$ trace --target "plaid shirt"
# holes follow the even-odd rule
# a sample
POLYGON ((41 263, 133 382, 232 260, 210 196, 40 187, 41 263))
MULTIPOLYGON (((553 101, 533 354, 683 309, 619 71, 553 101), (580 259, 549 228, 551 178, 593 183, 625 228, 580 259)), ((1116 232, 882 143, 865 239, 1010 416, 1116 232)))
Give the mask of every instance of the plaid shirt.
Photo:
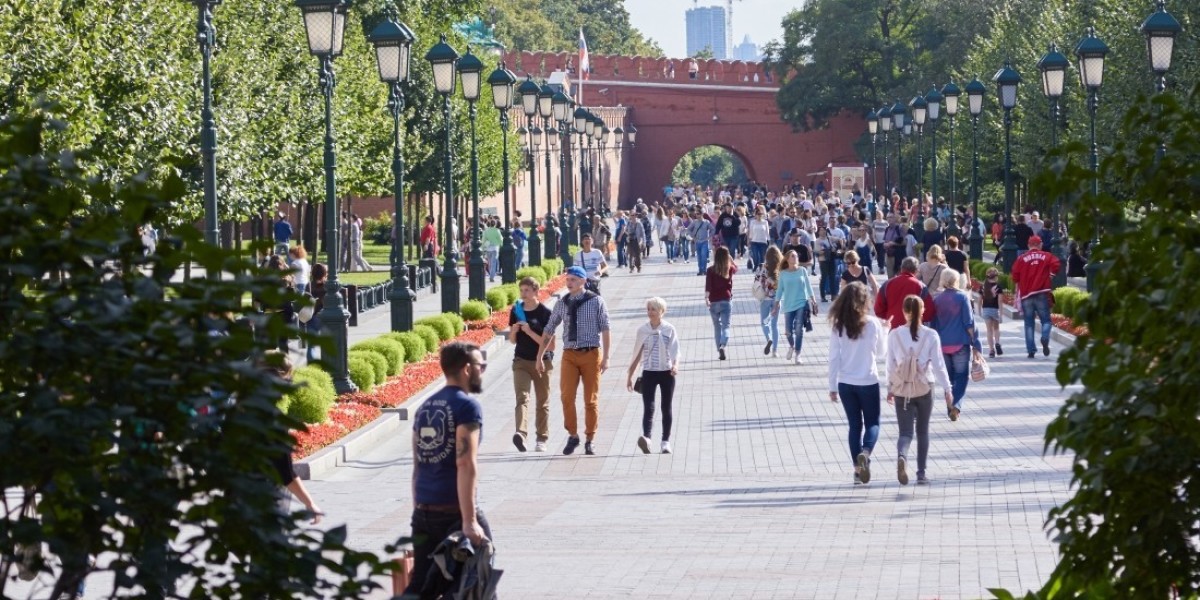
POLYGON ((604 331, 609 331, 609 320, 605 303, 603 298, 597 295, 579 307, 576 313, 578 321, 576 325, 577 334, 576 339, 570 339, 570 312, 568 308, 568 303, 572 302, 572 295, 567 295, 555 305, 548 323, 543 333, 554 335, 560 324, 566 324, 566 328, 563 338, 563 346, 567 349, 594 348, 600 346, 600 334, 604 331))

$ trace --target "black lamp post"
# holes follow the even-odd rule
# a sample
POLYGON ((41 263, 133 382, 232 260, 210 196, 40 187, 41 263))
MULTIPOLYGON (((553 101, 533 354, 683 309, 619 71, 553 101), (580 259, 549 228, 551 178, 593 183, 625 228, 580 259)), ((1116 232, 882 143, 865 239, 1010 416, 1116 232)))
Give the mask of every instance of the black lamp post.
MULTIPOLYGON (((1156 91, 1161 94, 1166 88, 1166 74, 1170 67, 1175 39, 1182 30, 1182 26, 1171 14, 1166 11, 1164 0, 1157 0, 1157 10, 1144 21, 1140 29, 1146 37, 1148 58, 1152 71, 1156 77, 1156 91)), ((1158 149, 1158 155, 1160 159, 1166 153, 1165 140, 1158 149)))
POLYGON ((485 278, 485 264, 481 244, 482 229, 479 202, 479 193, 478 176, 479 171, 476 128, 477 122, 477 102, 481 94, 483 62, 471 52, 469 46, 466 53, 459 59, 457 68, 464 97, 468 103, 471 140, 470 168, 471 176, 472 224, 470 235, 470 257, 468 261, 468 298, 472 300, 485 300, 486 285, 485 278))
POLYGON ((884 214, 890 214, 891 210, 891 198, 892 184, 890 168, 890 160, 889 133, 893 126, 893 120, 891 116, 891 110, 889 106, 885 105, 877 111, 879 126, 883 133, 883 143, 885 150, 884 154, 885 186, 883 202, 885 207, 884 214))
POLYGON ((1003 266, 1006 273, 1010 273, 1017 256, 1017 248, 1012 216, 1014 209, 1014 194, 1012 178, 1011 141, 1012 111, 1017 103, 1017 89, 1021 79, 1019 75, 1007 62, 995 75, 993 79, 997 85, 999 98, 1004 114, 1005 144, 1005 161, 1004 165, 1005 185, 1005 203, 1006 223, 1003 243, 1001 249, 1003 266))
POLYGON ((951 207, 955 207, 957 202, 956 191, 956 172, 955 119, 958 109, 958 100, 962 93, 961 89, 953 82, 949 82, 942 88, 941 93, 944 99, 946 113, 949 119, 950 127, 949 157, 950 161, 950 201, 951 207))
MULTIPOLYGON (((879 120, 875 110, 868 111, 867 118, 868 130, 871 137, 872 155, 872 197, 877 205, 878 202, 878 188, 877 167, 876 150, 877 134, 879 126, 879 120)), ((873 211, 869 218, 874 218, 873 211)), ((875 207, 869 207, 870 210, 875 207)))
POLYGON ((372 30, 368 37, 375 49, 378 70, 381 80, 389 85, 390 92, 388 106, 393 122, 393 155, 392 168, 394 179, 394 210, 396 217, 396 233, 393 239, 391 274, 393 283, 390 293, 391 329, 398 332, 411 330, 413 325, 413 303, 416 296, 409 286, 408 268, 404 261, 405 230, 404 225, 404 164, 400 139, 400 120, 405 104, 403 85, 409 79, 411 50, 416 38, 406 25, 395 20, 394 10, 389 8, 387 18, 372 30))
MULTIPOLYGON (((1065 73, 1070 64, 1066 56, 1059 52, 1056 44, 1051 43, 1047 53, 1038 61, 1037 66, 1041 74, 1043 92, 1050 102, 1049 122, 1051 135, 1051 147, 1057 148, 1057 133, 1059 117, 1059 101, 1064 91, 1065 73)), ((1051 250, 1065 265, 1066 257, 1066 247, 1061 233, 1062 215, 1061 197, 1054 202, 1053 228, 1051 244, 1051 250)), ((1053 275, 1052 285, 1056 288, 1066 284, 1066 270, 1063 269, 1053 275)))
POLYGON ((935 201, 938 199, 938 177, 937 172, 938 160, 937 147, 936 124, 940 117, 941 110, 944 97, 935 86, 926 94, 925 98, 927 105, 927 117, 929 121, 931 133, 931 193, 935 201))
POLYGON ((357 387, 348 377, 347 351, 349 314, 343 304, 338 280, 339 236, 338 204, 336 190, 336 158, 332 120, 332 100, 335 83, 332 60, 342 52, 347 5, 340 0, 297 0, 296 5, 302 11, 310 53, 319 58, 321 67, 319 81, 324 99, 324 117, 325 127, 324 148, 326 245, 327 251, 328 277, 322 311, 318 316, 324 330, 333 340, 333 352, 328 363, 338 394, 356 391, 357 387))
POLYGON ((606 157, 606 150, 612 135, 612 131, 606 126, 602 126, 600 130, 598 162, 599 184, 599 191, 601 211, 607 210, 609 201, 605 193, 604 164, 606 157))
POLYGON ((512 242, 511 232, 512 228, 510 200, 510 165, 508 143, 509 111, 513 104, 516 80, 515 75, 502 64, 488 76, 487 84, 491 87, 493 103, 499 113, 502 136, 502 166, 503 172, 505 224, 502 233, 503 242, 499 254, 501 277, 503 283, 514 283, 516 279, 516 249, 512 242))
MULTIPOLYGON (((1093 173, 1092 186, 1092 197, 1099 198, 1099 172, 1098 149, 1096 138, 1096 115, 1099 101, 1098 94, 1103 81, 1104 59, 1109 50, 1105 43, 1095 36, 1095 29, 1089 26, 1087 34, 1075 48, 1081 82, 1088 92, 1088 109, 1090 121, 1090 148, 1091 168, 1093 173)), ((1095 252, 1099 245, 1100 226, 1097 220, 1090 248, 1090 259, 1086 267, 1088 292, 1094 291, 1099 263, 1095 259, 1095 252)))
MULTIPOLYGON (((566 170, 566 154, 570 146, 571 137, 567 120, 570 114, 571 99, 560 89, 554 93, 551 102, 551 117, 555 124, 558 135, 556 139, 556 146, 559 150, 558 155, 559 160, 560 202, 559 219, 561 223, 567 223, 567 211, 578 207, 574 199, 573 182, 568 182, 566 170)), ((571 237, 567 237, 568 242, 571 237)))
POLYGON ((906 197, 903 184, 903 138, 905 133, 904 129, 907 121, 907 109, 898 99, 893 105, 891 111, 893 126, 897 133, 897 175, 896 186, 902 199, 906 197))
POLYGON ((216 186, 215 158, 217 146, 217 139, 212 104, 211 57, 215 43, 216 32, 212 22, 212 8, 220 4, 222 0, 191 0, 198 10, 197 36, 202 58, 202 86, 201 137, 201 152, 203 176, 203 197, 205 232, 205 241, 214 246, 219 244, 220 240, 216 186))
POLYGON ((525 115, 529 126, 528 130, 529 136, 528 143, 531 199, 530 211, 530 232, 527 239, 528 259, 528 264, 532 266, 539 266, 541 262, 541 239, 538 232, 538 226, 539 220, 536 199, 536 151, 539 144, 541 132, 534 122, 534 118, 537 113, 537 99, 541 88, 533 82, 531 76, 517 88, 522 110, 525 115))
POLYGON ((445 146, 443 160, 444 190, 446 206, 445 211, 445 244, 443 268, 440 275, 442 282, 442 312, 459 313, 461 301, 456 249, 457 241, 454 234, 455 210, 451 153, 453 145, 451 127, 452 123, 451 96, 454 92, 456 81, 455 73, 459 54, 447 43, 444 34, 438 43, 429 50, 425 57, 432 67, 436 92, 443 97, 444 139, 445 146))
POLYGON ((561 233, 556 232, 556 223, 553 213, 553 194, 551 164, 551 149, 557 146, 557 131, 553 126, 550 120, 553 114, 552 106, 554 91, 549 85, 545 83, 539 87, 539 92, 537 96, 537 112, 546 126, 545 133, 547 137, 547 150, 544 163, 546 176, 547 193, 546 214, 546 227, 544 241, 544 256, 549 257, 555 256, 556 248, 559 244, 558 237, 561 233))
POLYGON ((925 188, 923 174, 923 154, 922 137, 923 131, 928 115, 928 104, 923 96, 917 95, 910 102, 909 106, 912 112, 913 122, 917 135, 917 141, 918 161, 917 166, 918 180, 917 184, 919 199, 923 204, 925 188))
POLYGON ((982 260, 983 236, 982 226, 983 222, 979 212, 978 199, 979 192, 978 173, 979 160, 978 155, 978 128, 979 118, 982 112, 983 97, 986 92, 986 88, 976 77, 965 86, 965 91, 968 96, 968 107, 972 120, 972 212, 973 220, 970 241, 970 258, 976 260, 982 260))
POLYGON ((578 140, 579 165, 580 181, 580 193, 579 206, 581 207, 590 205, 590 197, 588 193, 588 182, 585 157, 585 137, 587 134, 586 127, 589 115, 588 111, 579 105, 572 113, 573 127, 573 131, 577 134, 578 140))

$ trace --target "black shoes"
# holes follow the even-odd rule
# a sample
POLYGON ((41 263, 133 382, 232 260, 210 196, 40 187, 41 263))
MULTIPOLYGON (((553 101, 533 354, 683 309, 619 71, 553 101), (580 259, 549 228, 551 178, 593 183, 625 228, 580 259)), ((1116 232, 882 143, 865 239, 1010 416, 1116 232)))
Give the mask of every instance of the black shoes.
POLYGON ((589 441, 585 443, 585 455, 595 455, 596 453, 594 447, 593 442, 589 441))
POLYGON ((580 443, 580 438, 576 436, 570 436, 564 449, 563 452, 564 455, 569 455, 573 454, 578 447, 580 443))
POLYGON ((771 342, 767 342, 763 352, 764 355, 769 355, 771 351, 772 347, 772 343, 771 342))
POLYGON ((1043 341, 1042 343, 1042 347, 1043 355, 1045 356, 1049 356, 1050 354, 1050 350, 1048 341, 1043 341))
POLYGON ((526 452, 525 439, 523 435, 519 432, 514 434, 512 440, 515 447, 521 452, 526 452))
POLYGON ((998 342, 995 347, 995 349, 996 355, 1001 356, 1003 355, 1003 351, 1001 346, 998 342))
POLYGON ((1029 352, 1028 353, 1028 358, 1032 359, 1035 355, 1035 352, 1031 351, 1029 352))
POLYGON ((719 360, 723 361, 726 360, 726 355, 725 350, 723 347, 718 349, 719 355, 719 360))

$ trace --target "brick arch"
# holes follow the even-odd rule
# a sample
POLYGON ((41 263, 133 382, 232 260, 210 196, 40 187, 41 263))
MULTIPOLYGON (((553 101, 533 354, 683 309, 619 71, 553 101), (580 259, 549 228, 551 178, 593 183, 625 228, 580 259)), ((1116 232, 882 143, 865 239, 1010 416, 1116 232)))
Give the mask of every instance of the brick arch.
POLYGON ((756 173, 753 165, 747 155, 734 146, 725 144, 720 142, 709 142, 699 144, 678 154, 672 163, 670 169, 666 174, 666 178, 664 178, 664 186, 668 181, 671 174, 680 161, 690 152, 704 147, 713 146, 720 148, 728 152, 741 162, 747 176, 751 180, 757 180, 756 173))

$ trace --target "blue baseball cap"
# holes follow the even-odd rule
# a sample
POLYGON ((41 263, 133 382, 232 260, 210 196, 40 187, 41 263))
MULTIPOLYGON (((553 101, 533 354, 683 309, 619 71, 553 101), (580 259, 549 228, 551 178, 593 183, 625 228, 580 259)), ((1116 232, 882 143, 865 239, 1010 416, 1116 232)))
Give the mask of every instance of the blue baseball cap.
POLYGON ((586 279, 587 275, 586 271, 581 267, 577 266, 573 266, 568 268, 566 272, 567 275, 576 277, 582 279, 586 279))

